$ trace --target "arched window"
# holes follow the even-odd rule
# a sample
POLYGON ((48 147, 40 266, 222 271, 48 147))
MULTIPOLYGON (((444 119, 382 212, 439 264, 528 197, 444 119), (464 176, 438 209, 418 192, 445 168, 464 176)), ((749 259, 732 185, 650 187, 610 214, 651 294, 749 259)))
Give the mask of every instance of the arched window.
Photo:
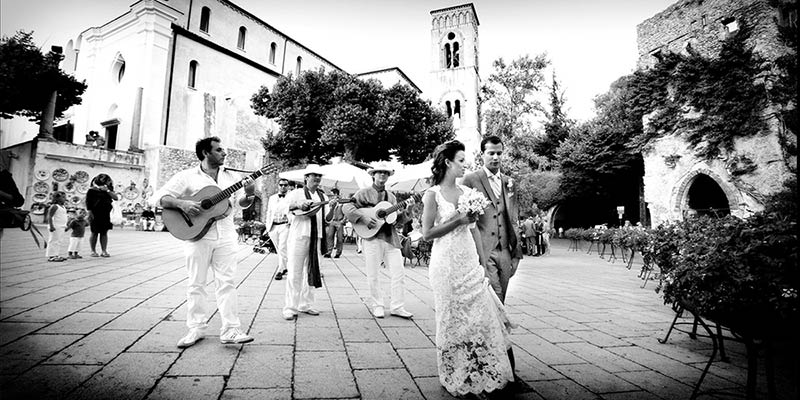
POLYGON ((269 63, 274 65, 275 63, 275 59, 277 47, 277 45, 274 41, 270 44, 269 57, 269 63))
POLYGON ((298 56, 296 60, 296 62, 295 75, 299 77, 302 67, 302 57, 300 56, 298 56))
POLYGON ((120 83, 125 75, 126 64, 125 60, 121 54, 117 54, 117 55, 112 66, 112 78, 114 83, 120 83))
POLYGON ((445 63, 445 68, 450 68, 452 64, 452 55, 451 48, 449 43, 446 43, 444 47, 445 63))
POLYGON ((189 63, 188 81, 188 85, 191 89, 196 87, 196 77, 198 65, 198 61, 193 60, 189 63))
POLYGON ((453 67, 458 67, 459 65, 459 43, 454 41, 453 46, 452 63, 453 67))
POLYGON ((207 7, 203 7, 201 11, 200 26, 200 31, 208 33, 209 29, 210 17, 211 10, 207 7))
POLYGON ((460 104, 460 100, 455 100, 454 112, 454 116, 456 116, 456 118, 460 118, 461 116, 460 104))
POLYGON ((450 117, 454 114, 453 113, 450 100, 445 102, 446 108, 446 112, 448 117, 450 117))
POLYGON ((460 48, 459 43, 456 36, 454 32, 448 32, 445 43, 443 47, 443 64, 442 62, 444 68, 455 68, 460 66, 460 48))
POLYGON ((240 49, 244 50, 245 46, 247 30, 245 27, 241 26, 239 29, 238 39, 237 46, 240 49))

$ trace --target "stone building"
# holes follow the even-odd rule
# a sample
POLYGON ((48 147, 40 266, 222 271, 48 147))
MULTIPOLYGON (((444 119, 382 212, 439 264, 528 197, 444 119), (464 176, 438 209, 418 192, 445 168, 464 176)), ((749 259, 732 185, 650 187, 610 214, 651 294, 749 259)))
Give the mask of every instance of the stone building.
MULTIPOLYGON (((193 145, 200 137, 219 136, 228 151, 228 167, 241 170, 255 170, 263 163, 264 151, 259 139, 269 130, 279 129, 274 122, 253 114, 249 98, 262 86, 272 87, 280 77, 296 75, 305 70, 342 70, 338 66, 305 45, 228 0, 139 0, 117 18, 86 30, 65 46, 62 69, 88 84, 82 104, 69 109, 56 132, 57 143, 34 139, 36 130, 8 129, 15 124, 4 124, 3 147, 14 154, 10 169, 26 199, 25 208, 40 209, 53 190, 69 188, 71 204, 81 206, 86 187, 85 176, 93 177, 102 172, 112 176, 123 199, 121 208, 144 205, 153 188, 159 187, 177 171, 197 163, 193 145)), ((360 74, 363 79, 377 79, 385 85, 401 82, 420 90, 398 67, 360 74)))
POLYGON ((469 3, 431 11, 431 82, 429 96, 433 104, 438 106, 451 118, 457 139, 463 142, 467 148, 468 159, 472 159, 471 155, 479 150, 480 138, 480 105, 478 95, 480 87, 479 66, 478 18, 473 4, 469 3))
MULTIPOLYGON (((765 196, 780 189, 790 173, 788 166, 796 164, 796 158, 786 158, 779 142, 780 127, 772 121, 767 131, 755 136, 737 139, 734 144, 735 150, 710 161, 696 157, 694 151, 682 137, 681 132, 658 139, 643 155, 645 168, 644 185, 644 196, 653 226, 666 221, 683 219, 687 213, 728 214, 744 217, 762 209, 765 196), (741 173, 749 165, 756 166, 751 173, 741 173)), ((769 61, 791 50, 778 39, 778 24, 797 24, 797 15, 788 4, 766 0, 682 0, 638 25, 637 32, 639 54, 638 65, 642 69, 654 65, 665 52, 686 52, 689 48, 705 56, 716 56, 725 38, 745 24, 753 29, 749 40, 755 51, 769 61)))

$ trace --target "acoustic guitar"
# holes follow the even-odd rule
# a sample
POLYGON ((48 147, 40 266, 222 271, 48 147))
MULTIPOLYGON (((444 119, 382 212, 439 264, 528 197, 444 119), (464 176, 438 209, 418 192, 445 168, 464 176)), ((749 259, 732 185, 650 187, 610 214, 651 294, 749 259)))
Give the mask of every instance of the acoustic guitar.
POLYGON ((405 200, 394 205, 387 201, 382 201, 372 207, 365 207, 358 210, 364 215, 359 221, 353 224, 354 231, 361 237, 366 239, 374 237, 384 224, 394 224, 397 219, 397 211, 404 208, 408 205, 418 201, 421 197, 421 194, 414 194, 413 196, 405 200), (371 229, 362 221, 369 220, 370 216, 378 221, 371 229))
POLYGON ((299 208, 290 211, 294 216, 309 216, 314 214, 320 210, 323 206, 332 202, 339 204, 344 204, 354 202, 354 199, 330 199, 325 201, 315 202, 311 204, 309 210, 305 211, 299 208))
MULTIPOLYGON (((213 223, 228 216, 231 210, 231 205, 227 200, 232 194, 243 186, 242 180, 223 190, 216 186, 210 185, 205 187, 193 195, 179 198, 183 200, 198 201, 202 209, 201 214, 191 217, 179 208, 164 208, 162 212, 162 219, 169 232, 177 239, 189 241, 196 241, 201 239, 208 231, 213 223)), ((273 164, 268 164, 246 177, 254 180, 263 175, 278 170, 273 164)))

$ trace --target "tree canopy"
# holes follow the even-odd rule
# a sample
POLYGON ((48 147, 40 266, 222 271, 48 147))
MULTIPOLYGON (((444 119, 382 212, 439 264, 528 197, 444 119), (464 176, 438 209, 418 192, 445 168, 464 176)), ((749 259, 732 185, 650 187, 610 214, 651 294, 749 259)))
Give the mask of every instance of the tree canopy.
POLYGON ((42 113, 54 89, 58 94, 56 103, 55 118, 61 117, 66 109, 82 101, 81 97, 87 86, 59 69, 58 65, 62 55, 51 51, 44 55, 33 42, 32 32, 19 31, 13 36, 0 38, 0 118, 10 118, 17 116, 23 116, 35 121, 41 120, 42 113))
POLYGON ((322 163, 334 156, 342 156, 347 160, 368 162, 388 159, 394 155, 403 163, 414 164, 424 161, 437 145, 453 137, 453 131, 448 119, 410 87, 399 84, 385 90, 377 80, 364 80, 339 71, 326 72, 320 70, 303 72, 297 77, 281 77, 272 90, 263 86, 252 98, 252 106, 256 114, 276 119, 281 128, 279 132, 267 135, 263 141, 266 149, 273 155, 286 161, 289 166, 311 162, 322 163))

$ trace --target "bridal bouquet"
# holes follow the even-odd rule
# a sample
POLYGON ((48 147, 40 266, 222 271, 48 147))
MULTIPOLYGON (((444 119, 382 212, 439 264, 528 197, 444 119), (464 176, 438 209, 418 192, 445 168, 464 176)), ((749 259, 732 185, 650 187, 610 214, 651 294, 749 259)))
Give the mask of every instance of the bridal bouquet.
POLYGON ((491 202, 480 192, 474 189, 467 189, 459 198, 457 207, 457 211, 464 214, 475 214, 480 215, 484 214, 484 210, 491 202))

